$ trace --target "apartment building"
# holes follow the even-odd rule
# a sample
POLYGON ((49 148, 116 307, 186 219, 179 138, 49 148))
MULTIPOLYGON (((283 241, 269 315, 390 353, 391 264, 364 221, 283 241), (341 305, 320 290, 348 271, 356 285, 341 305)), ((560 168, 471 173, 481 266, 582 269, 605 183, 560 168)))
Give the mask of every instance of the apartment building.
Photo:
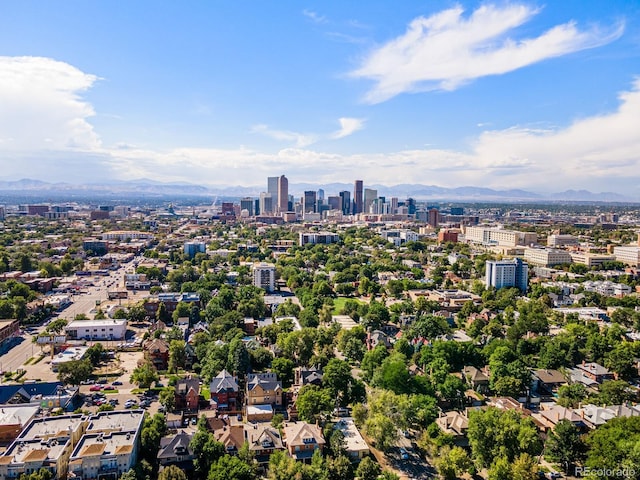
POLYGON ((557 265, 568 264, 572 262, 572 257, 570 253, 565 250, 537 248, 525 248, 524 253, 524 259, 529 263, 546 267, 549 267, 557 265))
POLYGON ((144 415, 144 410, 101 412, 89 418, 86 432, 75 447, 69 462, 69 479, 75 479, 79 480, 105 478, 118 478, 136 465, 140 441, 139 441, 144 415))
POLYGON ((535 244, 537 243, 537 234, 533 232, 522 232, 493 227, 467 226, 464 231, 465 239, 470 242, 487 245, 512 246, 510 247, 535 244))
POLYGON ((640 246, 616 246, 613 253, 616 258, 616 260, 624 263, 630 266, 636 267, 640 266, 640 246))
POLYGON ((268 292, 273 292, 275 289, 275 265, 263 262, 253 264, 252 268, 253 278, 253 285, 259 288, 261 288, 268 292))
POLYGON ((523 292, 526 292, 528 288, 528 264, 519 259, 511 259, 513 260, 490 261, 486 261, 485 283, 487 287, 493 287, 497 289, 508 287, 515 287, 519 289, 523 292))

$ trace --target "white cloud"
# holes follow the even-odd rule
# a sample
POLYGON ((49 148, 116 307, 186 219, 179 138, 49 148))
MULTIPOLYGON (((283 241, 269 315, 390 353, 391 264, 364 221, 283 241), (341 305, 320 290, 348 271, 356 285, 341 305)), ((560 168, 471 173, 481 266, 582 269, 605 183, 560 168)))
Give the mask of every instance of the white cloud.
POLYGON ((325 23, 327 22, 327 18, 325 16, 321 15, 316 12, 311 10, 306 9, 302 11, 303 15, 311 20, 316 23, 321 24, 325 23))
POLYGON ((317 141, 317 137, 312 134, 304 134, 296 132, 283 130, 274 130, 263 124, 253 125, 251 130, 252 132, 261 134, 280 141, 295 142, 295 146, 302 147, 309 146, 317 141))
POLYGON ((359 130, 361 130, 364 126, 364 119, 353 118, 343 117, 339 119, 341 127, 339 130, 330 135, 330 138, 337 139, 343 138, 348 136, 359 130))
POLYGON ((481 6, 465 19, 460 6, 426 17, 418 17, 410 23, 405 33, 370 52, 351 76, 375 80, 375 86, 366 95, 365 99, 369 104, 382 102, 402 93, 435 90, 453 90, 470 81, 483 76, 503 74, 543 60, 590 48, 598 47, 619 38, 623 34, 624 24, 619 24, 605 31, 595 27, 589 30, 580 31, 573 22, 555 26, 536 37, 515 40, 505 36, 528 21, 539 12, 530 6, 513 4, 501 7, 490 5, 481 6))
POLYGON ((12 57, 0 56, 0 137, 0 141, 3 149, 15 151, 42 149, 90 149, 99 147, 99 139, 88 120, 94 113, 93 107, 79 96, 97 81, 96 76, 85 73, 66 63, 43 57, 12 57))

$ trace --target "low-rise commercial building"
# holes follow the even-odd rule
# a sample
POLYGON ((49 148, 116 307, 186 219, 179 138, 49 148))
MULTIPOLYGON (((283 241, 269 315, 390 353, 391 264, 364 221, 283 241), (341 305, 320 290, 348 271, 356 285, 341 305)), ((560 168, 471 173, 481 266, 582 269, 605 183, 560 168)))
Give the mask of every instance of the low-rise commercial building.
POLYGON ((70 322, 65 328, 65 332, 70 339, 105 340, 121 340, 126 338, 127 322, 125 319, 110 319, 87 320, 78 320, 70 322))

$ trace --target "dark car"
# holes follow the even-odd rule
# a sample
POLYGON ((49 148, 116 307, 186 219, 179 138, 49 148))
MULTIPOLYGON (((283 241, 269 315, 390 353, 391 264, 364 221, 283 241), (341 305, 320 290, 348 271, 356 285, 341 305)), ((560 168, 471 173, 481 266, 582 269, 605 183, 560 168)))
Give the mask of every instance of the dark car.
POLYGON ((123 384, 123 382, 119 381, 116 381, 112 382, 112 385, 115 386, 122 386, 123 384))

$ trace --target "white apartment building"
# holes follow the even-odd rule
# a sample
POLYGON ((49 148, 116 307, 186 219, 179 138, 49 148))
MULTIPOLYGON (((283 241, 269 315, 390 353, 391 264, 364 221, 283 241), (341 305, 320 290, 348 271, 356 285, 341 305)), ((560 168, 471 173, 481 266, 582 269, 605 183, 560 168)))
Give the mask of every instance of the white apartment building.
POLYGON ((273 292, 275 289, 275 265, 263 262, 253 264, 252 268, 253 274, 253 285, 259 288, 261 288, 268 292, 273 292))
POLYGON ((547 246, 551 247, 568 246, 578 245, 579 241, 577 237, 567 234, 553 234, 548 236, 547 241, 547 246))
POLYGON ((533 232, 522 232, 494 227, 467 226, 464 231, 466 240, 475 243, 487 245, 515 246, 522 245, 528 245, 537 243, 537 234, 533 232))
POLYGON ((570 255, 573 263, 583 264, 590 268, 599 266, 603 264, 604 262, 615 261, 616 257, 612 255, 590 253, 586 252, 571 252, 570 255))
POLYGON ((65 328, 65 332, 70 339, 108 340, 119 340, 124 339, 126 335, 127 325, 126 319, 108 319, 86 320, 78 320, 70 322, 65 328))
POLYGON ((616 258, 616 260, 624 263, 628 265, 636 267, 640 265, 640 246, 618 246, 614 247, 614 255, 616 258))
POLYGON ((519 289, 523 292, 526 292, 528 288, 528 264, 517 258, 516 259, 496 261, 486 261, 485 281, 486 287, 493 287, 497 289, 509 287, 515 287, 519 289))
POLYGON ((534 248, 525 248, 524 258, 527 262, 538 265, 548 267, 556 265, 566 264, 572 262, 571 254, 567 251, 554 249, 534 248))
POLYGON ((419 241, 419 234, 413 231, 404 229, 395 229, 393 230, 384 230, 380 232, 381 236, 386 240, 392 243, 396 246, 399 246, 405 243, 412 241, 419 241))

